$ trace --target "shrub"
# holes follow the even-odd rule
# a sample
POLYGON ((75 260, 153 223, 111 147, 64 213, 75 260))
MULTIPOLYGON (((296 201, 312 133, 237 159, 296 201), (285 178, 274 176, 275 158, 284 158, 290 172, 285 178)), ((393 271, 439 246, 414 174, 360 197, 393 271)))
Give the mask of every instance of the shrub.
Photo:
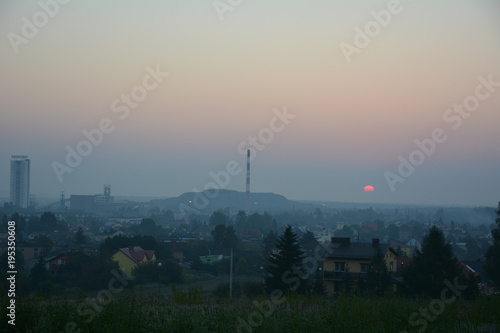
POLYGON ((243 293, 246 297, 253 298, 254 298, 265 293, 264 289, 264 285, 261 282, 257 281, 243 281, 239 284, 241 285, 241 289, 243 293))
MULTIPOLYGON (((224 298, 228 298, 229 296, 229 283, 227 282, 223 282, 218 285, 213 292, 213 296, 224 298)), ((237 298, 242 296, 242 291, 239 284, 237 283, 233 283, 233 287, 232 294, 233 298, 237 298)))

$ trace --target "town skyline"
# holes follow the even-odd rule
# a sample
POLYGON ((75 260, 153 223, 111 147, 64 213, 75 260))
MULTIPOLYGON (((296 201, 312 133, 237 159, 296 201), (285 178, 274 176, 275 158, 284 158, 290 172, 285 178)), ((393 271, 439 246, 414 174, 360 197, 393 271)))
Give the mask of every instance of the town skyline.
POLYGON ((57 2, 58 6, 11 2, 0 5, 0 52, 3 77, 0 93, 1 122, 0 135, 0 197, 9 197, 9 163, 11 155, 28 155, 31 160, 31 193, 41 197, 58 197, 61 192, 80 194, 100 193, 102 184, 112 184, 114 195, 133 196, 174 197, 186 192, 200 190, 213 181, 211 175, 226 170, 230 162, 236 169, 225 189, 245 191, 245 151, 252 148, 252 192, 273 192, 295 200, 485 206, 494 207, 500 197, 500 157, 497 152, 500 93, 498 1, 473 1, 428 3, 387 1, 333 2, 320 0, 309 3, 295 3, 258 1, 221 9, 211 2, 152 2, 147 5, 130 2, 57 2), (367 184, 375 187, 373 192, 362 191, 367 184))

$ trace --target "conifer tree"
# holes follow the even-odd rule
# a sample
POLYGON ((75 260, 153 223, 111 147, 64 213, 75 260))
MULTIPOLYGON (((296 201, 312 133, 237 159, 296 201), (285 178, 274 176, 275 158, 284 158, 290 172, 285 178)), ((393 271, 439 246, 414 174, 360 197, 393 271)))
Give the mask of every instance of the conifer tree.
POLYGON ((445 286, 444 282, 448 279, 452 284, 455 278, 463 277, 457 260, 453 253, 452 245, 445 242, 445 238, 443 232, 435 226, 433 226, 423 240, 422 248, 422 252, 417 250, 412 263, 403 273, 404 282, 402 290, 409 295, 422 296, 439 297, 442 291, 445 286))
POLYGON ((266 288, 268 294, 274 290, 281 290, 285 295, 291 292, 304 293, 306 289, 306 275, 303 266, 304 252, 301 248, 297 234, 294 233, 291 226, 287 226, 283 234, 279 239, 276 246, 278 251, 268 257, 269 266, 265 267, 268 274, 265 280, 266 288))
POLYGON ((496 287, 500 289, 500 201, 496 212, 497 216, 496 220, 497 226, 492 232, 493 239, 493 243, 488 249, 486 253, 486 257, 485 270, 489 278, 492 280, 496 287))
POLYGON ((379 246, 374 246, 374 254, 369 266, 367 274, 367 289, 377 295, 382 295, 388 291, 390 283, 390 276, 387 269, 387 265, 383 254, 379 246))

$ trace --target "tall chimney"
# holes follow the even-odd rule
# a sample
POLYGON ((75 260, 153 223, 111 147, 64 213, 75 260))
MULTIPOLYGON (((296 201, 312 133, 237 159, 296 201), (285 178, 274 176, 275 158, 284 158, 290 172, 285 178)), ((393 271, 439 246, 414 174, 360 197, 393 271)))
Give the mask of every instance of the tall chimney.
POLYGON ((250 197, 250 149, 248 149, 247 152, 247 166, 246 183, 246 198, 249 199, 250 197))
POLYGON ((246 210, 248 213, 250 206, 250 149, 247 149, 247 165, 246 184, 246 210))

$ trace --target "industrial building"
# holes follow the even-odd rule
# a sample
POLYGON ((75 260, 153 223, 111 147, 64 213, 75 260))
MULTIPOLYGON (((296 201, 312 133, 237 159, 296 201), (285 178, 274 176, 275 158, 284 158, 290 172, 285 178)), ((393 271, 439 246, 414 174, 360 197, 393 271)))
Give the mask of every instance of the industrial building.
POLYGON ((108 212, 113 210, 113 206, 114 198, 111 194, 111 185, 104 185, 104 194, 86 195, 70 195, 70 211, 77 212, 108 212))

